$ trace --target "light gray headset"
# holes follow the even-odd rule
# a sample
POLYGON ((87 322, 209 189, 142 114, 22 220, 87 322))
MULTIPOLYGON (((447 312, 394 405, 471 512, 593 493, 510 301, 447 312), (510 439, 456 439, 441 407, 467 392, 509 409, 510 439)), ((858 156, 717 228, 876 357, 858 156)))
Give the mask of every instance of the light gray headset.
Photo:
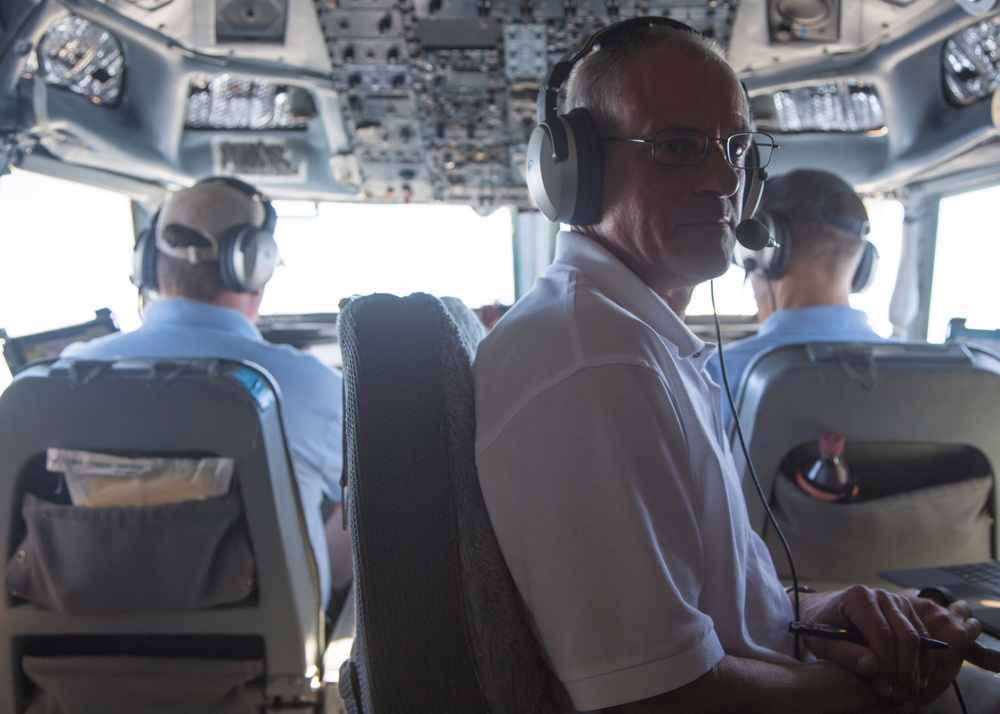
MULTIPOLYGON (((591 114, 584 108, 578 107, 565 114, 558 114, 558 91, 569 76, 574 66, 593 50, 606 45, 634 29, 659 25, 697 34, 697 30, 679 21, 659 16, 645 16, 623 20, 606 26, 589 37, 578 49, 569 51, 551 67, 540 87, 537 105, 538 124, 530 135, 526 155, 526 178, 529 191, 539 209, 550 221, 578 225, 591 225, 601 217, 604 163, 602 144, 591 114)), ((757 154, 755 146, 747 156, 747 184, 743 198, 743 216, 748 219, 753 215, 759 203, 766 175, 765 170, 756 168, 757 154)))
MULTIPOLYGON (((260 202, 265 211, 265 217, 262 225, 238 224, 229 229, 218 245, 218 258, 220 276, 225 287, 236 292, 251 292, 263 288, 280 262, 280 257, 274 237, 277 215, 269 199, 247 183, 228 176, 213 176, 199 181, 195 186, 213 182, 223 183, 260 202)), ((161 249, 156 246, 156 232, 162 205, 148 227, 138 234, 133 254, 132 282, 141 290, 157 290, 156 267, 156 258, 161 249)))

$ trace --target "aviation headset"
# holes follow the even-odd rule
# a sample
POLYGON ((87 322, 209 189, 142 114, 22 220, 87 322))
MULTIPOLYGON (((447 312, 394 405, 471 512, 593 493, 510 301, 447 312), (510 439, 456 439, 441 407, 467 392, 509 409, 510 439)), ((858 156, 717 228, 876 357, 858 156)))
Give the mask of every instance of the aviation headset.
MULTIPOLYGON (((261 289, 271 277, 280 260, 274 237, 277 215, 269 199, 247 183, 231 177, 219 176, 206 178, 198 182, 196 186, 208 183, 223 183, 260 202, 266 212, 263 224, 259 226, 247 223, 238 224, 228 229, 218 245, 218 256, 210 258, 200 258, 191 250, 186 259, 192 263, 217 260, 223 285, 228 289, 238 292, 250 292, 261 289)), ((157 254, 163 250, 157 246, 156 235, 159 221, 165 202, 157 211, 148 227, 138 234, 133 255, 133 267, 132 282, 141 290, 157 290, 156 267, 157 254)))
MULTIPOLYGON (((769 280, 776 280, 784 276, 787 271, 792 251, 793 241, 792 234, 785 216, 779 212, 762 210, 754 217, 766 226, 773 239, 773 244, 758 251, 749 250, 737 244, 734 254, 734 261, 748 272, 754 272, 764 276, 769 280)), ((879 257, 878 251, 872 243, 865 238, 870 229, 866 220, 860 234, 863 241, 863 249, 861 259, 852 278, 851 293, 861 293, 873 283, 879 257)))
MULTIPOLYGON (((594 120, 587 109, 578 107, 565 114, 558 114, 558 92, 576 64, 592 51, 637 28, 655 26, 665 26, 696 34, 701 34, 690 26, 672 19, 658 16, 644 16, 624 20, 608 25, 592 35, 576 50, 570 50, 550 68, 539 91, 537 108, 538 124, 530 135, 526 155, 526 179, 529 191, 539 209, 550 221, 578 225, 591 225, 600 219, 603 188, 604 159, 602 146, 594 120)), ((746 171, 747 179, 743 199, 743 218, 750 218, 758 205, 766 176, 765 171, 757 168, 757 153, 755 147, 748 155, 746 171)))

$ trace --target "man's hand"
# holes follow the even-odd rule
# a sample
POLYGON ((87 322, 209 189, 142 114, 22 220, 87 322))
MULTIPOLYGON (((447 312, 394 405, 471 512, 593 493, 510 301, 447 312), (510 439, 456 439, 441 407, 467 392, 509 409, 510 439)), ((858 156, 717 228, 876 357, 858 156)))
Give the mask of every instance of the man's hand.
POLYGON ((971 607, 964 601, 955 601, 945 608, 928 599, 917 597, 915 591, 904 591, 905 596, 911 599, 915 611, 933 637, 947 642, 952 646, 945 650, 934 651, 932 659, 934 664, 933 670, 928 673, 923 695, 918 701, 918 706, 923 706, 931 702, 948 688, 959 672, 966 657, 981 632, 981 624, 972 617, 971 607))
POLYGON ((815 622, 856 629, 868 640, 868 647, 844 641, 812 640, 807 644, 817 657, 830 660, 861 676, 872 678, 876 691, 904 710, 931 702, 945 690, 957 674, 965 656, 981 630, 978 620, 970 619, 971 610, 965 602, 957 602, 946 608, 916 596, 916 590, 895 594, 862 586, 854 586, 843 591, 801 595, 802 619, 815 622), (948 641, 950 648, 942 650, 921 650, 918 639, 922 636, 948 641))

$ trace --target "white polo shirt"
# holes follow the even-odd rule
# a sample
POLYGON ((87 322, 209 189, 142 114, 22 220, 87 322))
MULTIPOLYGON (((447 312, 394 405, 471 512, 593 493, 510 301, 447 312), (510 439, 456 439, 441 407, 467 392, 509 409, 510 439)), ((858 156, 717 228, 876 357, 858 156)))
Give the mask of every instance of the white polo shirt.
POLYGON ((793 612, 763 543, 750 528, 739 480, 722 430, 720 390, 706 375, 704 365, 715 349, 692 334, 666 303, 616 258, 589 238, 560 232, 555 263, 481 343, 476 358, 477 464, 484 497, 502 550, 550 662, 581 712, 643 699, 686 685, 711 669, 726 654, 774 662, 792 662, 792 637, 786 631, 793 612))

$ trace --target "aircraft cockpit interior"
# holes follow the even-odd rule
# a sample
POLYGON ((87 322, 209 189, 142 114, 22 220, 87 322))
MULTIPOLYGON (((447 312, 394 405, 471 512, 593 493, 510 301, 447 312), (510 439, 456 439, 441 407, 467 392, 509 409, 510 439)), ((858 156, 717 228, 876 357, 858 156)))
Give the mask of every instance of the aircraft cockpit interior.
MULTIPOLYGON (((7 566, 0 602, 0 714, 52 711, 386 712, 413 696, 415 711, 571 711, 504 562, 475 478, 473 367, 479 342, 531 289, 555 259, 558 235, 574 222, 552 205, 599 211, 606 147, 619 138, 665 170, 688 169, 717 148, 738 174, 746 220, 792 172, 833 173, 865 213, 849 224, 864 244, 864 268, 841 303, 866 319, 864 338, 816 335, 776 345, 744 360, 731 381, 706 371, 722 388, 721 451, 731 452, 750 523, 786 585, 900 587, 927 577, 922 569, 996 562, 1000 556, 1000 330, 994 208, 1000 204, 1000 3, 994 0, 3 0, 0 4, 0 346, 0 564, 7 566), (662 131, 692 134, 690 127, 650 127, 650 136, 612 136, 560 135, 569 69, 635 18, 682 24, 715 41, 742 85, 752 124, 727 137, 700 133, 701 159, 663 162, 662 131), (260 343, 302 356, 337 380, 313 384, 231 354, 114 355, 85 350, 134 333, 172 301, 132 263, 145 238, 156 259, 211 250, 225 286, 244 296, 261 293, 247 328, 260 343), (220 181, 219 198, 264 209, 216 236, 206 227, 193 243, 167 244, 183 233, 160 220, 205 181, 220 181), (295 400, 311 389, 336 421, 318 457, 299 441, 295 400), (336 569, 315 546, 324 528, 346 541, 354 585, 323 589, 336 569), (138 578, 128 564, 145 552, 114 543, 129 528, 153 547, 137 592, 169 598, 147 607, 120 590, 138 578), (175 559, 172 534, 204 513, 209 547, 177 542, 201 559, 175 559), (446 671, 464 637, 471 645, 456 668, 467 680, 450 701, 432 670, 446 671), (70 549, 118 558, 119 570, 77 568, 70 549), (243 283, 264 245, 277 251, 261 284, 243 283), (159 709, 148 703, 187 679, 191 699, 159 709), (423 609, 452 628, 434 645, 434 627, 401 622, 423 609), (108 487, 101 512, 76 491, 81 468, 89 488, 108 487), (392 528, 445 554, 390 547, 392 528), (402 506, 423 492, 438 494, 421 506, 435 531, 402 506), (90 686, 116 678, 127 683, 118 702, 90 686), (384 684, 421 647, 422 668, 384 684), (815 486, 836 460, 840 493, 815 486), (398 473, 434 482, 428 490, 392 482, 398 473), (324 461, 327 483, 301 464, 324 461), (438 591, 413 564, 419 560, 442 585, 438 591), (308 512, 309 499, 322 502, 324 523, 308 512), (141 694, 160 673, 169 684, 141 694), (322 612, 330 592, 340 609, 322 612), (412 592, 420 601, 391 607, 412 592)), ((826 209, 809 206, 807 219, 758 210, 763 242, 693 289, 682 321, 698 340, 727 347, 772 330, 794 244, 787 224, 817 219, 826 209)), ((1000 657, 1000 621, 981 640, 1000 657)))

